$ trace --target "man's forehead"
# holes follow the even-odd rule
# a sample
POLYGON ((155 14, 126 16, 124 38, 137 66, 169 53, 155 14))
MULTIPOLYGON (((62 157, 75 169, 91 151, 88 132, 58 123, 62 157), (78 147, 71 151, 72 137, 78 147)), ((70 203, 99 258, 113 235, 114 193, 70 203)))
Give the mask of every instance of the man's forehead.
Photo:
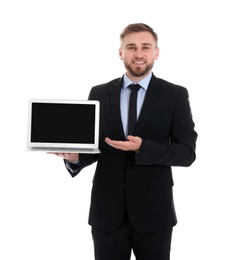
POLYGON ((137 33, 132 33, 125 36, 122 41, 122 44, 126 46, 131 45, 149 45, 151 46, 156 44, 155 41, 154 37, 148 32, 139 32, 137 33))
POLYGON ((122 43, 123 46, 127 48, 132 47, 147 47, 145 46, 150 47, 155 46, 155 42, 152 43, 148 42, 137 42, 125 43, 126 42, 122 43))
MULTIPOLYGON (((147 45, 151 46, 153 44, 151 43, 145 42, 143 43, 139 43, 139 45, 147 45)), ((129 46, 132 45, 130 46, 134 45, 138 45, 138 43, 127 43, 126 46, 129 46)))

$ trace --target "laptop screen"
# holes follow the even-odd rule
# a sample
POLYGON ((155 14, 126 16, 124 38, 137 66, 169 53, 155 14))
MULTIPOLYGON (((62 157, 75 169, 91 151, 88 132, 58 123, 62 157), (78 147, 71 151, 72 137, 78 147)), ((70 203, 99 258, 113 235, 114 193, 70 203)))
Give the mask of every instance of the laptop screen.
POLYGON ((30 101, 29 126, 29 140, 30 146, 42 146, 63 147, 85 147, 83 146, 93 147, 98 145, 98 101, 61 101, 57 100, 51 101, 41 100, 35 101, 30 101))

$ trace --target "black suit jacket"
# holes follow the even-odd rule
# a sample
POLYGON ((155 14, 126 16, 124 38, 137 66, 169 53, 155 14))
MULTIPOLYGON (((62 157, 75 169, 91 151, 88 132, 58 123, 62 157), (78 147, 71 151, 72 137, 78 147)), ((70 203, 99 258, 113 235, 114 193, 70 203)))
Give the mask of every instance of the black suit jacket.
POLYGON ((112 231, 120 225, 126 208, 131 223, 135 230, 141 233, 155 232, 174 226, 177 222, 174 206, 172 190, 173 182, 171 166, 189 166, 195 161, 195 146, 197 135, 194 129, 187 89, 167 82, 152 75, 150 82, 134 135, 142 138, 142 144, 139 153, 127 152, 114 149, 104 142, 105 137, 117 140, 126 140, 123 129, 120 112, 120 94, 123 78, 116 79, 107 83, 93 87, 88 98, 100 101, 100 136, 99 140, 101 154, 97 155, 87 154, 80 154, 80 166, 70 165, 75 171, 70 175, 75 176, 85 167, 97 161, 97 165, 93 182, 89 220, 89 224, 96 228, 107 231, 112 231))

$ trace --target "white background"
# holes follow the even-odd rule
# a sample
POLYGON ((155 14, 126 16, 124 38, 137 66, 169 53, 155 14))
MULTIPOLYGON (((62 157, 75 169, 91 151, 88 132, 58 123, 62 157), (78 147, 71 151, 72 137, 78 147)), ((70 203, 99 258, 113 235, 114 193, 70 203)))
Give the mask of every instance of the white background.
POLYGON ((89 227, 87 222, 93 173, 95 165, 89 167, 74 179, 69 176, 60 158, 42 153, 25 152, 27 116, 27 102, 29 98, 68 98, 87 99, 90 88, 94 85, 106 82, 114 78, 122 76, 124 69, 118 54, 120 32, 128 23, 143 22, 154 28, 159 37, 160 57, 153 70, 156 76, 184 86, 189 90, 191 106, 199 137, 197 144, 197 160, 190 168, 173 168, 175 183, 175 201, 179 223, 174 229, 171 259, 193 260, 220 259, 237 259, 236 247, 236 201, 237 195, 235 178, 236 172, 236 90, 237 85, 236 74, 237 47, 236 30, 236 9, 233 1, 204 0, 156 1, 105 1, 90 0, 86 1, 66 0, 1 0, 0 7, 0 81, 1 90, 0 113, 1 124, 0 131, 1 144, 0 197, 0 259, 7 260, 23 259, 28 260, 60 260, 93 259, 93 245, 89 227))

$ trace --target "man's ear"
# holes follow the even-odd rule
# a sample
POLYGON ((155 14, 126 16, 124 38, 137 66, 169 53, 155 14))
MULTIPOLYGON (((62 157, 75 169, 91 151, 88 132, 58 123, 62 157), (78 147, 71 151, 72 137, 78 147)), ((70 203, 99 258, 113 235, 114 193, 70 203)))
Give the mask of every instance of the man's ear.
POLYGON ((157 60, 159 57, 159 49, 160 48, 156 47, 155 54, 155 59, 157 60))
POLYGON ((122 61, 123 59, 122 54, 122 50, 123 49, 119 48, 119 56, 122 61))

